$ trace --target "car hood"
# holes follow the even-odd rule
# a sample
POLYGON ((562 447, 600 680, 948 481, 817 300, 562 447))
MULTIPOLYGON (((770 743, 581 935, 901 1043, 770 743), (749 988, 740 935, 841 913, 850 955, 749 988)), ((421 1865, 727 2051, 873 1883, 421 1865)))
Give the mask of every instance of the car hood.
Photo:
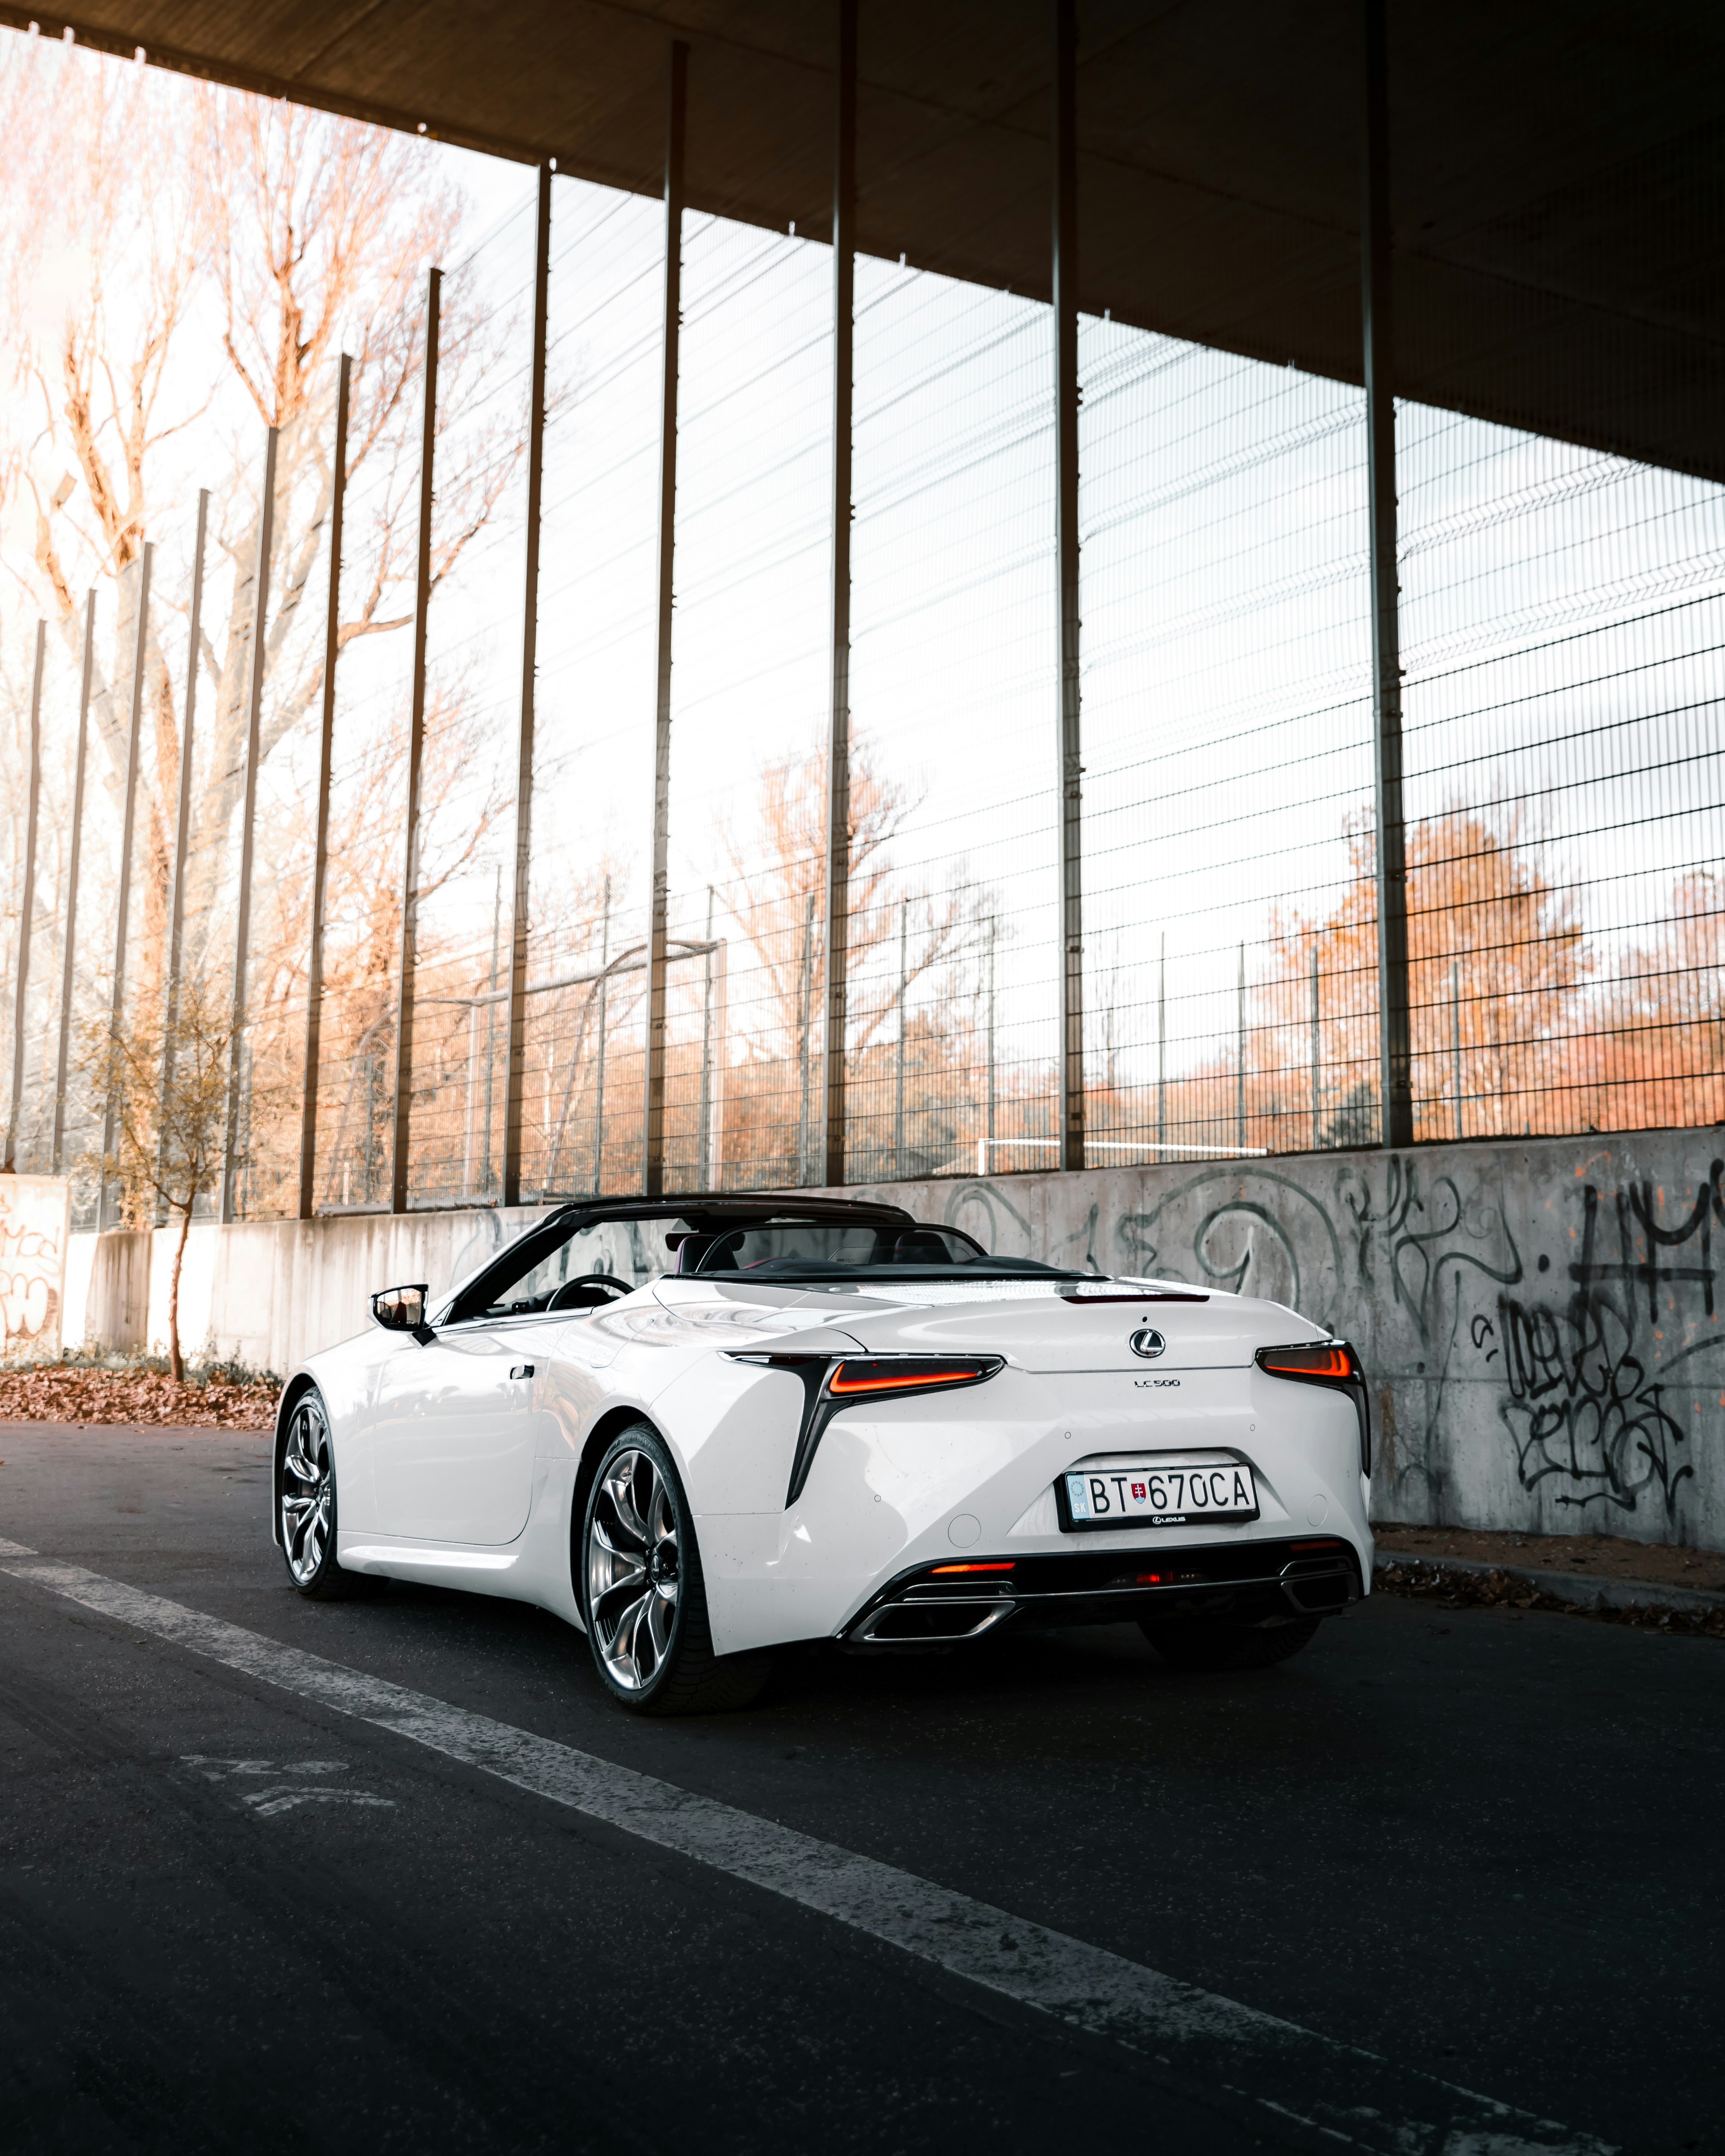
POLYGON ((984 1283, 827 1284, 807 1288, 672 1279, 659 1283, 654 1292, 667 1307, 714 1332, 788 1332, 831 1329, 870 1353, 999 1353, 1028 1372, 1181 1369, 1248 1366, 1258 1348, 1325 1338, 1324 1330, 1280 1303, 1165 1282, 1101 1281, 1055 1285, 1019 1277, 984 1283))

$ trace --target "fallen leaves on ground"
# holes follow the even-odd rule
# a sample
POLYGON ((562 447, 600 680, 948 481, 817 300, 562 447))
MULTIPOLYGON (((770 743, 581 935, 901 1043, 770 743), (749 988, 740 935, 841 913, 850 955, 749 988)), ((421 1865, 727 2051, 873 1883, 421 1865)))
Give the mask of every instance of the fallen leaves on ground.
POLYGON ((1593 1578, 1656 1584, 1692 1591, 1725 1593, 1725 1552, 1669 1542, 1647 1542, 1599 1532, 1547 1533, 1525 1529, 1502 1530, 1441 1527, 1374 1518, 1372 1527, 1380 1555, 1387 1560, 1469 1560, 1508 1568, 1583 1574, 1593 1578))
POLYGON ((1481 1574, 1419 1563, 1381 1563, 1373 1568, 1373 1590, 1440 1603, 1450 1607, 1476 1606, 1588 1616, 1597 1620, 1688 1635, 1725 1638, 1725 1609, 1685 1611, 1648 1604, 1590 1608, 1553 1594, 1529 1580, 1496 1568, 1481 1574))
POLYGON ((169 1373, 156 1370, 51 1368, 0 1372, 0 1420, 95 1424, 131 1424, 265 1430, 273 1427, 280 1388, 267 1383, 238 1383, 218 1379, 177 1383, 169 1373))

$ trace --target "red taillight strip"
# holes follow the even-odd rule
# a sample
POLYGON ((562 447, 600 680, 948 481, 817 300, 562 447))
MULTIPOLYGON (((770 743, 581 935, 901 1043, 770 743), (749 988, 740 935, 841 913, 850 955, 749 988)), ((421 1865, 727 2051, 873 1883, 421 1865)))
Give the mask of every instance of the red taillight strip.
POLYGON ((930 1385, 973 1381, 983 1374, 978 1365, 935 1371, 922 1370, 877 1378, 845 1379, 845 1365, 841 1363, 829 1378, 827 1390, 834 1395, 915 1389, 930 1385))
POLYGON ((1262 1352, 1259 1358, 1260 1367, 1272 1373, 1320 1379, 1346 1380, 1358 1374, 1358 1365, 1348 1347, 1341 1346, 1262 1352))
POLYGON ((1014 1568, 1015 1561, 951 1563, 938 1565, 931 1568, 932 1576, 956 1574, 1007 1572, 1014 1568))

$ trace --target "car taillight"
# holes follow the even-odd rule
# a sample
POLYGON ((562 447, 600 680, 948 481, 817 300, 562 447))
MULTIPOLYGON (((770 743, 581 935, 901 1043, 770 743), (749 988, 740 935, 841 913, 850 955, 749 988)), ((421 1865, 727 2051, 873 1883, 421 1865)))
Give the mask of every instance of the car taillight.
POLYGON ((1336 1342, 1312 1346, 1260 1350, 1257 1358, 1260 1366, 1272 1373, 1321 1382, 1343 1383, 1361 1374, 1357 1358, 1348 1342, 1336 1342))
POLYGON ((1353 1400, 1358 1421, 1361 1473, 1369 1478, 1371 1468, 1371 1444, 1368 1401, 1363 1371, 1357 1353, 1345 1340, 1259 1349, 1255 1358, 1258 1366, 1271 1375, 1321 1385, 1346 1392, 1353 1400))
POLYGON ((999 1358, 963 1360, 908 1356, 848 1360, 838 1363, 828 1376, 826 1391, 833 1398, 909 1392, 978 1383, 1002 1366, 999 1358))

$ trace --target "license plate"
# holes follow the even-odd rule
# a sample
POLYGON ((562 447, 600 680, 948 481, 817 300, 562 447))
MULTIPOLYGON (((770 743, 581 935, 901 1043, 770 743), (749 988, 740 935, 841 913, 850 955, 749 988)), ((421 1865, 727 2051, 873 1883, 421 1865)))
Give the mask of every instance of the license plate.
POLYGON ((1063 1531, 1082 1532, 1130 1527, 1168 1527, 1253 1520, 1260 1515, 1252 1470, 1242 1463, 1226 1461, 1158 1466, 1111 1465, 1066 1472, 1056 1484, 1063 1531))

